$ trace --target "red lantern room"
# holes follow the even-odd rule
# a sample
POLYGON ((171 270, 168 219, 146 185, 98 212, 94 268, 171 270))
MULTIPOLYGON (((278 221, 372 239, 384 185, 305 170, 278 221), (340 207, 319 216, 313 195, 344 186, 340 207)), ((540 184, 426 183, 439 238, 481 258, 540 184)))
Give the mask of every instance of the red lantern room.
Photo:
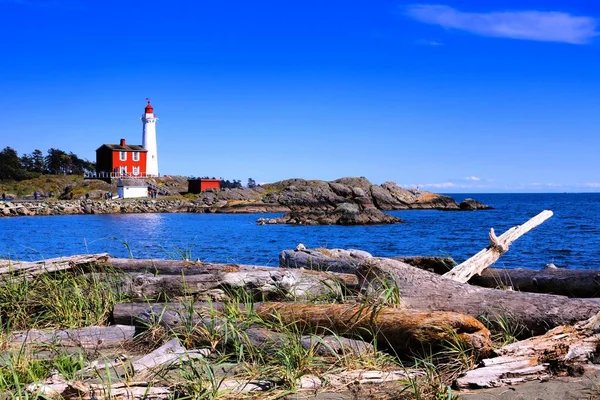
POLYGON ((146 107, 145 108, 145 112, 146 114, 153 113, 153 108, 150 103, 150 100, 148 99, 147 98, 148 102, 148 103, 146 107))

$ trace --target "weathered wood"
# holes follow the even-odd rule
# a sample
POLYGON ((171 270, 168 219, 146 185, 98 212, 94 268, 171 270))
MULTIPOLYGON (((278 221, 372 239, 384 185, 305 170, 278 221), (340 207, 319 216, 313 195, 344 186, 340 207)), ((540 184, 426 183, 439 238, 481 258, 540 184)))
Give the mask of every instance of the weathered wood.
POLYGON ((106 253, 101 254, 83 255, 55 258, 32 262, 18 262, 7 260, 0 260, 0 276, 6 275, 11 276, 21 276, 30 277, 41 274, 66 270, 85 265, 102 263, 107 261, 110 256, 106 253))
MULTIPOLYGON (((490 267, 483 270, 480 276, 474 276, 467 282, 470 284, 490 288, 512 289, 525 292, 554 294, 577 298, 591 298, 600 297, 600 270, 579 270, 549 267, 542 270, 494 268, 490 267)), ((292 250, 284 250, 280 255, 280 263, 282 267, 294 266, 307 269, 313 268, 355 273, 359 265, 358 260, 354 257, 343 258, 339 257, 335 258, 328 256, 324 249, 307 249, 302 251, 292 250)), ((441 275, 451 270, 456 263, 451 257, 426 256, 393 256, 388 258, 405 263, 418 268, 441 275)))
MULTIPOLYGON (((553 294, 566 296, 574 298, 593 298, 600 297, 600 270, 585 270, 558 268, 551 264, 540 270, 517 268, 487 268, 478 275, 472 277, 467 283, 483 287, 513 290, 524 292, 553 294)), ((455 263, 451 257, 419 256, 411 256, 407 257, 397 256, 391 258, 437 274, 443 274, 449 271, 455 263)))
POLYGON ((485 355, 490 349, 490 333, 482 324, 473 317, 449 312, 430 312, 389 307, 345 304, 301 304, 279 303, 263 303, 255 308, 258 315, 265 320, 281 321, 287 324, 296 324, 302 329, 309 329, 318 332, 334 332, 339 335, 356 335, 367 341, 377 339, 380 344, 388 346, 397 351, 401 351, 416 345, 420 346, 424 344, 438 346, 450 341, 459 341, 463 345, 485 355))
POLYGON ((85 400, 113 400, 117 399, 138 400, 162 400, 170 398, 173 394, 173 390, 168 387, 155 386, 152 382, 140 381, 132 382, 115 382, 104 384, 84 384, 79 382, 75 382, 69 385, 68 391, 75 394, 74 398, 85 400))
MULTIPOLYGON (((320 335, 327 335, 332 332, 341 336, 359 337, 368 342, 377 337, 380 344, 388 345, 398 351, 404 350, 416 344, 420 347, 424 344, 439 345, 448 340, 458 339, 468 346, 484 354, 490 347, 489 331, 478 321, 472 317, 450 312, 431 312, 379 306, 373 307, 354 304, 313 304, 291 303, 257 303, 253 305, 255 312, 266 321, 282 321, 287 324, 297 323, 302 329, 313 330, 320 335)), ((167 327, 174 328, 180 326, 190 316, 187 307, 177 303, 153 304, 124 303, 115 305, 113 315, 115 322, 139 324, 141 320, 147 322, 152 314, 162 320, 166 314, 167 327)), ((213 310, 223 310, 223 303, 195 303, 192 308, 198 313, 193 323, 204 324, 202 315, 207 315, 210 306, 213 310)), ((303 339, 311 340, 310 335, 303 339)), ((243 305, 240 310, 245 311, 243 305)))
POLYGON ((475 276, 470 279, 468 283, 479 286, 494 288, 508 288, 519 291, 525 292, 554 294, 577 298, 595 298, 600 297, 600 270, 575 270, 551 267, 540 270, 518 269, 509 269, 489 268, 483 271, 481 276, 475 276))
POLYGON ((115 325, 113 326, 93 326, 76 329, 54 330, 40 330, 34 329, 26 331, 16 331, 11 333, 8 342, 14 344, 42 344, 44 345, 53 344, 66 347, 79 347, 89 349, 97 349, 118 347, 133 339, 135 332, 135 327, 124 325, 115 325))
MULTIPOLYGON (((303 247, 293 250, 283 250, 279 256, 279 266, 282 268, 298 268, 327 271, 339 273, 355 274, 361 262, 368 258, 373 257, 370 253, 358 250, 330 249, 321 248, 313 249, 307 249, 303 247)), ((406 263, 415 267, 439 274, 443 274, 449 271, 458 264, 450 257, 428 256, 394 256, 389 258, 406 263)))
MULTIPOLYGON (((262 266, 231 264, 196 262, 181 260, 150 260, 111 258, 104 265, 119 271, 129 273, 137 273, 157 275, 183 275, 187 276, 194 275, 206 275, 213 274, 217 276, 224 273, 255 273, 281 271, 286 272, 286 268, 279 268, 262 266)), ((316 278, 333 279, 349 286, 353 286, 357 285, 357 279, 352 273, 341 274, 311 270, 302 272, 316 278)), ((297 267, 290 270, 297 274, 297 267)))
POLYGON ((580 376, 586 367, 597 361, 600 347, 600 313, 585 321, 582 321, 574 326, 559 326, 542 335, 508 345, 495 351, 498 357, 482 360, 480 367, 471 371, 456 381, 459 388, 493 387, 520 382, 528 380, 544 379, 553 375, 566 376, 564 375, 580 376))
MULTIPOLYGON (((358 280, 357 275, 324 273, 325 272, 274 268, 255 268, 247 269, 242 267, 231 270, 222 269, 202 270, 196 269, 192 271, 179 274, 170 275, 141 273, 106 274, 106 278, 115 288, 135 301, 155 301, 191 295, 202 298, 204 297, 219 301, 227 299, 234 290, 245 290, 249 296, 257 300, 294 300, 324 297, 340 297, 347 291, 358 290, 358 280)), ((95 279, 99 278, 96 272, 95 279)))
POLYGON ((553 215, 552 211, 548 210, 544 210, 525 223, 511 228, 499 237, 496 236, 492 227, 489 234, 491 244, 487 248, 482 250, 478 253, 452 269, 452 270, 444 274, 445 277, 461 282, 468 282, 471 277, 479 274, 486 268, 496 262, 501 255, 507 251, 510 245, 521 236, 542 223, 553 215))
POLYGON ((501 290, 477 287, 459 282, 419 269, 398 261, 390 259, 373 257, 362 262, 357 272, 362 276, 366 290, 381 290, 382 284, 396 284, 402 298, 402 305, 407 308, 447 311, 456 312, 479 317, 487 317, 492 320, 502 317, 514 324, 518 324, 524 328, 523 335, 542 334, 555 326, 572 324, 590 317, 600 310, 600 299, 572 299, 562 296, 501 290))
POLYGON ((280 253, 279 258, 279 266, 282 268, 301 268, 311 270, 326 271, 336 273, 347 273, 354 274, 360 265, 360 262, 373 256, 368 253, 360 250, 328 249, 321 248, 315 249, 307 249, 302 246, 294 250, 285 250, 280 253))
MULTIPOLYGON (((116 318, 121 322, 126 321, 144 327, 159 325, 170 331, 176 331, 185 325, 199 327, 205 327, 213 332, 222 332, 224 337, 232 338, 230 334, 227 321, 214 315, 207 315, 223 311, 225 307, 224 303, 205 303, 194 303, 194 312, 191 316, 188 308, 179 303, 146 304, 142 306, 138 304, 132 304, 129 309, 126 303, 121 304, 116 307, 116 318)), ((346 354, 351 354, 355 356, 361 356, 374 352, 374 346, 364 341, 329 335, 316 336, 312 335, 302 335, 301 340, 302 346, 306 349, 312 348, 317 355, 324 356, 332 356, 346 354)), ((289 344, 289 335, 273 331, 254 324, 244 327, 238 324, 238 328, 244 332, 240 340, 256 347, 260 347, 265 351, 277 350, 284 346, 289 344)), ((240 305, 240 311, 245 312, 245 305, 240 305)))
POLYGON ((171 367, 193 358, 201 358, 210 355, 210 349, 187 350, 182 346, 177 338, 170 340, 157 349, 132 362, 131 367, 136 377, 143 376, 153 372, 156 373, 162 369, 171 367))
MULTIPOLYGON (((361 340, 352 339, 344 337, 331 335, 302 335, 300 339, 301 344, 304 349, 312 349, 313 353, 319 356, 328 357, 343 355, 351 355, 354 357, 359 357, 374 353, 374 346, 361 340)), ((258 326, 252 326, 244 330, 244 334, 242 340, 266 352, 272 352, 290 345, 290 340, 289 335, 283 333, 277 332, 258 326)))

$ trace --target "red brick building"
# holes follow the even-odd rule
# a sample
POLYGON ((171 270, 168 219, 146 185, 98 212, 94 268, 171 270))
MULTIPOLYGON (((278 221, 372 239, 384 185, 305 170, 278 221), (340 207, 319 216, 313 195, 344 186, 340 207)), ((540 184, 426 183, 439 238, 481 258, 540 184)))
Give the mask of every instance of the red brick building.
POLYGON ((119 144, 104 144, 96 150, 96 173, 98 178, 140 177, 146 177, 147 155, 147 150, 140 145, 127 145, 125 139, 121 139, 119 144))

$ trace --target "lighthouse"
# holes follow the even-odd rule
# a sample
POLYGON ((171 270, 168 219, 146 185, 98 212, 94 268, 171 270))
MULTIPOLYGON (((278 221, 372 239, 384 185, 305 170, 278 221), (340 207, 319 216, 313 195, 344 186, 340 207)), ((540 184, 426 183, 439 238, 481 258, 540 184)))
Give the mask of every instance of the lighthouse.
POLYGON ((142 147, 147 150, 146 167, 146 176, 159 176, 158 167, 157 151, 156 128, 156 122, 158 119, 153 112, 153 108, 150 103, 150 99, 146 98, 148 102, 145 108, 144 113, 141 118, 143 125, 142 147))

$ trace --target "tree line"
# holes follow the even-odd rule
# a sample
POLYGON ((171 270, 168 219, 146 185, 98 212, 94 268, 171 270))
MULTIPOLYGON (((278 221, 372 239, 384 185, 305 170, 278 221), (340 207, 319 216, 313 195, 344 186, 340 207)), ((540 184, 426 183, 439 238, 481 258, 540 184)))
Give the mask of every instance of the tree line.
MULTIPOLYGON (((242 188, 243 186, 241 182, 241 180, 237 180, 233 179, 232 181, 222 179, 220 183, 220 187, 221 189, 228 188, 242 188)), ((261 185, 256 183, 256 181, 252 178, 248 178, 247 188, 254 188, 261 185)))
POLYGON ((71 152, 68 153, 60 149, 50 148, 45 156, 39 148, 30 153, 19 156, 16 150, 7 146, 0 153, 0 180, 14 180, 18 181, 35 178, 43 174, 61 174, 65 175, 90 173, 95 171, 95 163, 78 157, 77 155, 71 152))

